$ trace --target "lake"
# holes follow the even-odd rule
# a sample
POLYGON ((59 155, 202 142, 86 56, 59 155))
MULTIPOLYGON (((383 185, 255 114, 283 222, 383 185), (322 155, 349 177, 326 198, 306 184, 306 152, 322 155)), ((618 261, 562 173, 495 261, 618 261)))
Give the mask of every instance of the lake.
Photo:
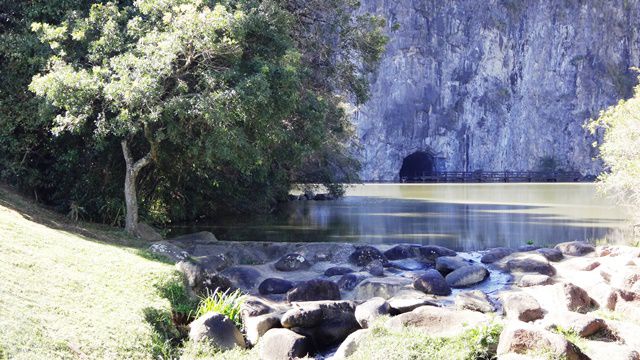
POLYGON ((334 201, 295 201, 283 204, 273 213, 266 215, 223 217, 211 222, 173 229, 177 233, 205 230, 212 231, 220 240, 305 242, 312 241, 332 241, 380 244, 409 243, 443 245, 458 251, 471 251, 500 246, 515 247, 527 244, 548 245, 575 240, 622 242, 632 237, 632 228, 625 210, 600 195, 592 183, 494 183, 490 184, 374 184, 356 185, 349 188, 345 197, 334 201))

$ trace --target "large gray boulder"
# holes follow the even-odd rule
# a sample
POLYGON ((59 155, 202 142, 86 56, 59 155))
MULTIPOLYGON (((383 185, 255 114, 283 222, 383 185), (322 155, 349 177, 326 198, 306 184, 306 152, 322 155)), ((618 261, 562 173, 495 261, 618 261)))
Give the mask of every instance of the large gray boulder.
POLYGON ((533 321, 544 317, 544 313, 538 301, 530 295, 523 292, 512 292, 503 294, 502 298, 503 306, 507 318, 512 319, 516 319, 525 322, 533 321))
POLYGON ((427 245, 419 248, 419 252, 421 257, 426 260, 431 262, 435 262, 438 257, 447 256, 456 256, 457 254, 456 252, 448 248, 436 245, 427 245))
POLYGON ((276 312, 274 313, 270 313, 243 318, 243 324, 247 343, 252 346, 256 345, 261 337, 269 330, 273 328, 280 328, 281 324, 280 320, 284 312, 276 312))
POLYGON ((576 256, 580 256, 585 255, 592 252, 595 252, 595 247, 589 243, 578 241, 571 241, 573 242, 568 242, 557 244, 554 248, 561 251, 565 255, 576 256))
POLYGON ((538 253, 543 256, 548 260, 553 262, 557 262, 562 260, 564 257, 563 253, 558 249, 554 248, 542 248, 537 250, 537 254, 538 253))
POLYGON ((482 313, 466 310, 455 310, 447 308, 428 306, 422 306, 410 312, 398 315, 389 319, 385 325, 391 329, 398 330, 408 326, 419 328, 432 336, 454 336, 460 334, 466 329, 488 322, 488 317, 482 313))
POLYGON ((292 308, 285 313, 280 320, 283 327, 289 328, 298 333, 309 337, 317 347, 323 347, 336 344, 343 340, 351 333, 360 328, 355 316, 355 304, 351 301, 315 301, 311 302, 297 302, 292 304, 292 308))
POLYGON ((400 277, 385 277, 383 278, 368 278, 358 284, 354 290, 353 297, 356 300, 361 300, 365 301, 374 297, 381 297, 385 299, 392 297, 401 290, 406 288, 413 282, 409 279, 400 277))
POLYGON ((444 275, 446 275, 453 271, 465 266, 469 265, 469 262, 459 256, 444 256, 436 258, 435 264, 435 269, 444 275))
POLYGON ((553 283, 553 281, 551 277, 547 275, 537 274, 524 274, 520 279, 518 283, 518 287, 525 287, 538 286, 549 285, 553 283))
POLYGON ((172 261, 176 262, 188 259, 190 255, 187 251, 167 241, 159 241, 150 245, 148 250, 152 253, 166 258, 172 261))
POLYGON ((259 342, 259 356, 261 360, 287 360, 303 358, 309 354, 313 348, 311 341, 306 337, 287 329, 275 328, 267 331, 259 342))
POLYGON ((415 245, 401 244, 395 246, 384 252, 385 257, 390 260, 398 260, 410 258, 419 256, 420 252, 420 245, 415 245))
POLYGON ((378 318, 382 316, 390 314, 390 306, 388 302, 384 299, 379 297, 375 297, 355 307, 355 316, 357 321, 360 326, 364 329, 368 328, 378 318))
POLYGON ((274 265, 275 268, 280 271, 290 271, 305 270, 310 269, 311 265, 303 255, 296 253, 292 253, 282 256, 274 265))
POLYGON ((540 328, 530 324, 516 321, 509 323, 502 332, 500 336, 497 351, 499 358, 503 355, 512 353, 525 355, 533 353, 544 354, 549 354, 550 358, 560 358, 570 360, 589 360, 578 347, 566 340, 564 336, 540 328))
POLYGON ((222 271, 220 274, 228 279, 233 283, 235 287, 242 289, 246 291, 251 291, 255 287, 262 276, 260 272, 251 266, 233 266, 235 267, 230 267, 222 271))
POLYGON ((486 264, 490 264, 498 261, 507 256, 511 255, 514 251, 513 249, 502 247, 493 248, 486 251, 481 258, 481 262, 486 264))
POLYGON ((415 279, 413 283, 414 288, 427 294, 446 296, 451 294, 451 287, 445 279, 441 274, 441 273, 434 269, 429 269, 421 276, 415 279))
POLYGON ((317 279, 306 281, 298 284, 286 293, 286 298, 287 302, 302 301, 337 300, 341 299, 340 291, 337 284, 329 280, 317 279))
POLYGON ((475 290, 473 291, 463 292, 456 295, 455 304, 458 309, 465 310, 470 310, 485 313, 495 312, 495 307, 485 293, 479 290, 475 290))
POLYGON ((176 269, 183 274, 189 288, 197 295, 205 296, 217 290, 224 291, 233 287, 232 282, 227 278, 215 272, 208 271, 200 264, 186 260, 176 262, 176 269))
POLYGON ((552 276, 556 274, 556 270, 544 256, 536 254, 519 254, 518 256, 507 261, 506 266, 510 272, 521 273, 537 273, 545 275, 552 276))
POLYGON ((395 315, 412 311, 417 308, 423 306, 440 306, 433 298, 420 291, 411 289, 400 290, 395 296, 388 299, 387 301, 390 307, 390 314, 395 315))
POLYGON ((557 285, 560 299, 559 304, 566 306, 567 310, 582 313, 588 312, 598 307, 597 303, 593 300, 585 290, 571 283, 563 283, 557 285))
POLYGON ((454 288, 461 288, 471 286, 481 282, 485 280, 489 275, 489 273, 487 269, 481 265, 475 264, 474 265, 470 265, 459 268, 448 274, 445 279, 450 286, 454 288))
POLYGON ((354 289, 359 283, 368 277, 368 274, 360 272, 355 273, 348 273, 344 275, 338 280, 337 284, 339 288, 345 290, 350 291, 354 289))
POLYGON ((267 278, 259 285, 258 290, 261 295, 279 294, 283 294, 290 290, 295 285, 291 281, 279 278, 267 278))
POLYGON ((344 360, 355 353, 360 346, 362 346, 370 332, 370 329, 360 329, 349 335, 340 345, 336 351, 333 357, 334 360, 344 360))
POLYGON ((210 312, 193 321, 189 326, 190 327, 189 336, 190 340, 197 342, 203 340, 207 340, 211 342, 217 347, 221 349, 231 349, 237 346, 242 348, 246 347, 244 339, 242 334, 231 320, 224 315, 214 312, 210 312))
POLYGON ((354 264, 358 266, 364 266, 368 264, 374 260, 379 260, 386 264, 387 259, 381 251, 374 247, 367 245, 356 247, 355 251, 349 256, 349 261, 354 264))

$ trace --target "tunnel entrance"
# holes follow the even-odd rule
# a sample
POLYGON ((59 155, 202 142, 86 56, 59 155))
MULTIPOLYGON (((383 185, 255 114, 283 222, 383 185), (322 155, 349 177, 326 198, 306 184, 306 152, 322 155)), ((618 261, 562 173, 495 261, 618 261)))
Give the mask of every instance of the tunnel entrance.
POLYGON ((399 175, 401 181, 410 181, 417 180, 423 176, 429 176, 433 174, 435 169, 435 163, 433 155, 426 152, 419 151, 411 154, 404 158, 399 175))

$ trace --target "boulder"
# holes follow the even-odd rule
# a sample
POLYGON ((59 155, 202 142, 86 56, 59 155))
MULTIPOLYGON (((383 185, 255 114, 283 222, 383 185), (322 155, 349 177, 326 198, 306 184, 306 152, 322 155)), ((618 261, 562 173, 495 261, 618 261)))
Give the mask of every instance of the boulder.
POLYGON ((489 275, 488 270, 484 266, 477 264, 472 265, 468 265, 457 269, 448 274, 445 279, 449 286, 456 288, 461 288, 471 286, 480 282, 486 279, 489 275))
POLYGON ((303 255, 295 253, 291 253, 285 255, 278 260, 274 265, 275 268, 280 271, 290 271, 305 270, 310 269, 311 265, 306 259, 303 255))
POLYGON ((595 251, 595 247, 589 243, 578 241, 571 241, 573 242, 568 242, 557 244, 554 248, 561 251, 564 255, 575 256, 581 256, 595 251))
POLYGON ((483 263, 488 264, 494 263, 502 259, 507 256, 511 255, 514 251, 513 249, 502 247, 490 249, 483 254, 480 261, 483 263))
POLYGON ((325 270, 324 275, 328 277, 339 275, 343 275, 354 272, 354 270, 348 267, 338 266, 336 267, 332 267, 325 270))
POLYGON ((390 311, 390 306, 388 302, 384 299, 379 297, 375 297, 355 307, 355 316, 358 323, 363 329, 367 328, 378 318, 385 315, 388 315, 390 311))
POLYGON ((207 244, 214 243, 218 241, 214 234, 208 231, 199 232, 177 236, 170 239, 171 242, 183 244, 191 246, 194 246, 198 244, 207 244))
POLYGON ((527 287, 536 286, 549 285, 553 283, 552 278, 546 275, 538 274, 524 274, 520 279, 518 283, 518 287, 527 287))
POLYGON ((588 358, 582 353, 578 347, 566 340, 564 336, 542 329, 530 324, 514 321, 507 325, 500 335, 497 353, 499 357, 506 354, 513 353, 526 355, 532 353, 536 354, 547 353, 554 358, 561 358, 569 360, 587 360, 588 358))
POLYGON ((561 261, 564 257, 563 253, 559 250, 554 248, 542 248, 535 251, 539 254, 545 257, 548 261, 555 262, 561 261))
POLYGON ((436 259, 435 266, 436 270, 437 270, 444 275, 446 275, 453 271, 465 266, 467 266, 470 264, 466 260, 461 257, 457 256, 443 256, 436 259))
POLYGON ((587 259, 580 259, 585 261, 576 262, 574 266, 576 270, 583 271, 591 271, 595 269, 601 265, 601 263, 595 260, 587 259))
POLYGON ((505 313, 507 318, 519 320, 525 322, 533 321, 544 317, 544 313, 537 300, 530 295, 522 292, 511 292, 503 295, 502 300, 505 313))
POLYGON ((151 244, 148 250, 155 255, 159 255, 168 259, 175 262, 188 259, 190 255, 187 251, 167 241, 159 241, 151 244))
POLYGON ((359 283, 368 277, 365 273, 349 273, 344 275, 339 279, 337 284, 339 288, 344 290, 349 291, 353 290, 359 283))
POLYGON ((315 279, 300 283, 286 293, 286 302, 301 301, 337 300, 340 300, 341 297, 339 289, 337 284, 331 281, 320 279, 315 279))
POLYGON ((163 240, 163 236, 156 229, 149 225, 141 222, 136 225, 135 235, 139 238, 145 241, 154 242, 159 242, 163 240))
POLYGON ((363 272, 367 272, 374 276, 383 276, 384 274, 384 270, 383 263, 381 260, 377 259, 370 262, 364 266, 361 270, 363 272))
POLYGON ((293 307, 282 316, 281 323, 285 328, 290 328, 294 331, 311 339, 317 348, 322 348, 339 343, 349 335, 360 327, 355 317, 355 303, 348 301, 320 301, 316 302, 306 302, 292 303, 293 307))
POLYGON ((436 245, 427 245, 419 248, 419 253, 422 258, 428 261, 433 262, 439 257, 444 256, 456 256, 457 254, 456 252, 448 248, 436 245))
POLYGON ((410 245, 400 244, 402 245, 397 245, 384 252, 385 257, 390 260, 398 260, 410 258, 419 256, 420 252, 419 250, 420 246, 416 245, 410 245))
POLYGON ((439 304, 422 292, 410 289, 400 290, 395 296, 388 299, 387 301, 390 307, 390 313, 393 315, 409 312, 421 306, 439 306, 439 304))
POLYGON ((374 297, 380 297, 387 299, 395 295, 399 291, 412 283, 412 281, 408 279, 400 277, 387 277, 383 278, 368 278, 358 284, 354 290, 354 300, 367 300, 374 297))
POLYGON ((349 261, 354 264, 358 266, 364 266, 374 260, 379 260, 386 264, 387 260, 383 253, 376 248, 372 246, 365 245, 356 247, 355 251, 349 256, 349 261))
POLYGON ((603 330, 607 330, 608 329, 607 325, 603 319, 598 318, 588 315, 581 314, 573 312, 556 312, 551 316, 547 316, 543 321, 547 329, 556 329, 561 328, 565 330, 569 330, 585 338, 593 335, 603 330))
POLYGON ((465 292, 457 294, 455 300, 455 304, 458 309, 463 310, 470 310, 485 313, 495 312, 495 307, 485 293, 479 290, 475 290, 473 291, 465 292))
POLYGON ((540 246, 532 245, 523 245, 517 248, 519 249, 516 249, 520 252, 526 252, 533 251, 537 250, 541 248, 540 246))
POLYGON ((245 342, 242 334, 231 320, 224 315, 214 312, 210 312, 193 321, 190 325, 189 337, 192 341, 197 342, 203 340, 207 340, 213 343, 217 347, 221 349, 230 349, 237 346, 243 348, 245 347, 245 342))
POLYGON ((617 256, 640 257, 640 248, 636 247, 619 245, 604 245, 596 247, 596 256, 602 257, 606 256, 615 257, 617 256))
POLYGON ((394 260, 388 262, 388 266, 397 269, 409 271, 422 270, 426 269, 430 267, 430 265, 418 260, 409 258, 409 259, 394 260))
POLYGON ((552 276, 556 274, 556 270, 549 262, 546 258, 541 255, 533 254, 522 254, 506 262, 506 267, 510 272, 529 273, 537 273, 552 276))
POLYGON ((349 335, 340 345, 336 351, 333 357, 334 360, 344 360, 355 353, 359 347, 363 344, 370 332, 370 330, 366 329, 360 329, 349 335))
POLYGON ((446 296, 451 294, 451 290, 450 286, 443 276, 436 269, 430 269, 425 272, 425 274, 415 279, 413 283, 414 288, 425 293, 435 295, 446 296))
POLYGON ((196 295, 206 295, 217 290, 224 291, 233 287, 233 285, 229 279, 220 275, 206 271, 201 265, 190 261, 179 261, 176 265, 176 269, 184 275, 188 286, 196 295))
POLYGON ((258 316, 261 315, 278 312, 285 312, 288 308, 285 304, 277 303, 261 297, 246 295, 243 301, 240 306, 240 313, 244 321, 245 318, 258 316))
POLYGON ((585 290, 571 283, 557 284, 560 295, 561 303, 566 306, 567 310, 581 313, 585 313, 590 311, 597 306, 596 302, 591 298, 585 290))
POLYGON ((249 345, 254 346, 258 343, 259 339, 269 330, 273 328, 277 328, 281 327, 280 319, 283 314, 281 311, 276 313, 271 313, 255 316, 247 317, 243 317, 243 324, 247 342, 249 345))
POLYGON ((253 267, 249 266, 235 266, 233 267, 229 267, 219 274, 229 279, 235 286, 244 290, 250 290, 254 288, 261 277, 261 273, 253 267))
POLYGON ((283 294, 290 290, 295 285, 290 281, 279 278, 267 278, 259 284, 258 290, 261 295, 279 294, 283 294))
POLYGON ((267 331, 261 339, 259 349, 259 358, 262 360, 286 360, 306 357, 312 350, 313 346, 307 338, 288 329, 275 328, 267 331))
POLYGON ((223 254, 218 254, 202 257, 193 257, 197 263, 199 263, 205 271, 211 273, 215 273, 220 272, 229 267, 233 265, 232 261, 228 257, 223 254))
POLYGON ((385 325, 391 329, 399 330, 406 326, 410 326, 419 328, 430 335, 435 337, 440 336, 454 336, 459 334, 467 328, 471 328, 488 321, 488 317, 482 313, 466 310, 455 310, 447 308, 428 306, 423 306, 406 313, 398 315, 389 319, 385 325))

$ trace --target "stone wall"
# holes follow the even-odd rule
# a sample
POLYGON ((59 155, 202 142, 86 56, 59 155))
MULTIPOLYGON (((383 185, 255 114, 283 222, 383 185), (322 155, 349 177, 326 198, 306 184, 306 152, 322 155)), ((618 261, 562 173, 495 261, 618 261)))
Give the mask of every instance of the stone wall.
POLYGON ((396 180, 404 157, 418 150, 430 152, 443 159, 443 169, 450 171, 470 171, 535 170, 543 157, 553 157, 562 168, 578 170, 584 174, 597 174, 602 167, 591 144, 596 140, 583 127, 584 122, 620 98, 630 96, 635 77, 629 67, 640 65, 640 0, 591 1, 569 0, 363 0, 361 10, 385 16, 390 42, 377 73, 372 75, 372 95, 370 101, 354 111, 353 118, 359 138, 363 180, 396 180))

